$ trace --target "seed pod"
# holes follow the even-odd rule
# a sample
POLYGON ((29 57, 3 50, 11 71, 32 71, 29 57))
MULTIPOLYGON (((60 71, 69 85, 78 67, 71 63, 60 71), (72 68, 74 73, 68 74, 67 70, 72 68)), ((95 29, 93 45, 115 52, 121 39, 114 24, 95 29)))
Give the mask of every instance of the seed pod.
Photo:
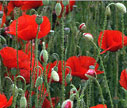
POLYGON ((90 68, 89 69, 86 73, 87 75, 94 76, 96 75, 95 67, 92 65, 88 67, 90 68))
POLYGON ((36 81, 35 86, 35 87, 39 87, 38 86, 42 85, 43 81, 43 78, 39 76, 36 81))
POLYGON ((71 99, 66 99, 68 100, 65 100, 62 104, 61 108, 72 108, 73 106, 73 101, 69 100, 71 99))
POLYGON ((55 10, 57 16, 59 16, 61 12, 62 8, 60 3, 56 3, 55 10))
POLYGON ((26 108, 27 106, 27 101, 24 95, 22 97, 21 95, 20 104, 20 108, 26 108))
POLYGON ((93 37, 92 34, 88 33, 83 33, 83 37, 86 39, 93 41, 93 37))
POLYGON ((126 13, 126 8, 124 4, 120 3, 115 3, 115 5, 122 13, 126 13))
POLYGON ((59 81, 59 76, 57 72, 53 70, 52 69, 51 75, 52 79, 57 82, 59 81))
POLYGON ((69 0, 62 0, 62 4, 65 6, 67 6, 69 4, 69 0))
POLYGON ((35 20, 38 25, 42 24, 43 20, 44 19, 40 16, 37 16, 35 20))

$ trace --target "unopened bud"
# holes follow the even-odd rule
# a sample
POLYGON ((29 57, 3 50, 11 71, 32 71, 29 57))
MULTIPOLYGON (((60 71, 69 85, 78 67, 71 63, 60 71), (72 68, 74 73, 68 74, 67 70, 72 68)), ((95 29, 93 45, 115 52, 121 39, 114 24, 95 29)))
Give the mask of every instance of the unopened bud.
POLYGON ((62 8, 60 3, 56 3, 55 10, 57 16, 59 16, 61 12, 62 8))
POLYGON ((59 76, 57 72, 53 70, 52 69, 51 75, 52 79, 57 82, 59 81, 59 76))
POLYGON ((16 95, 18 92, 18 87, 14 84, 12 84, 11 86, 11 90, 12 94, 14 91, 16 95))
POLYGON ((35 20, 38 25, 42 24, 43 20, 44 19, 40 16, 37 16, 35 20))
POLYGON ((40 60, 46 62, 48 61, 48 52, 46 50, 42 50, 40 54, 40 60))
POLYGON ((27 106, 27 101, 24 95, 22 97, 21 95, 20 104, 20 108, 26 108, 27 106))
POLYGON ((65 6, 67 6, 69 4, 69 0, 62 0, 62 4, 65 6))
POLYGON ((80 24, 79 28, 82 32, 83 31, 87 28, 86 27, 85 23, 81 23, 83 24, 80 24))
POLYGON ((65 100, 62 104, 61 108, 72 108, 73 106, 73 101, 69 100, 71 99, 66 99, 68 100, 65 100))
POLYGON ((96 75, 95 67, 92 65, 88 67, 90 68, 89 69, 86 73, 87 75, 94 76, 96 75))
POLYGON ((72 76, 69 72, 69 74, 67 74, 66 79, 67 84, 69 84, 72 80, 72 76))
POLYGON ((49 0, 43 0, 43 5, 48 5, 49 4, 49 0))
POLYGON ((93 37, 92 34, 88 33, 83 33, 83 37, 86 39, 93 41, 93 37))
POLYGON ((107 6, 105 12, 105 13, 107 16, 111 16, 111 10, 109 6, 107 6))
POLYGON ((120 3, 115 3, 115 5, 122 13, 126 13, 126 8, 124 4, 120 3))
POLYGON ((38 86, 42 85, 43 82, 43 78, 39 76, 36 80, 35 87, 39 87, 38 86))
POLYGON ((0 18, 4 17, 3 16, 3 11, 0 11, 0 18))

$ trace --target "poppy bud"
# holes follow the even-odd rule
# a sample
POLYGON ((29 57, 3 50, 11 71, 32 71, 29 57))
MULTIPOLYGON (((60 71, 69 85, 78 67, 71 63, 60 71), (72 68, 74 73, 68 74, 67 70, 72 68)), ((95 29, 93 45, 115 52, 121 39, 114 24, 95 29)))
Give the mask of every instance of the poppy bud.
POLYGON ((69 72, 69 74, 67 74, 66 79, 67 84, 69 84, 72 80, 72 76, 69 72))
POLYGON ((80 24, 79 28, 82 32, 83 31, 87 28, 86 27, 85 23, 81 23, 83 24, 80 24))
POLYGON ((38 25, 42 24, 43 20, 44 19, 40 16, 37 16, 35 20, 38 25))
POLYGON ((54 70, 52 70, 51 75, 52 79, 57 82, 59 81, 59 77, 58 73, 54 70))
POLYGON ((26 108, 27 106, 27 101, 24 95, 22 97, 21 95, 20 104, 20 108, 26 108))
POLYGON ((14 84, 12 84, 11 87, 11 92, 14 92, 14 90, 16 95, 18 92, 18 87, 14 84))
POLYGON ((56 3, 55 10, 57 16, 59 16, 61 12, 62 8, 60 3, 56 3))
POLYGON ((41 0, 43 1, 43 5, 48 5, 49 4, 49 0, 41 0))
POLYGON ((66 99, 68 100, 65 100, 62 104, 61 108, 72 108, 73 106, 73 101, 69 100, 71 99, 66 99))
POLYGON ((0 18, 4 17, 3 16, 3 11, 0 11, 0 18))
POLYGON ((91 76, 95 76, 96 74, 95 68, 92 64, 90 67, 89 65, 89 69, 86 74, 91 76))
POLYGON ((107 16, 111 16, 111 10, 109 6, 107 6, 106 9, 105 13, 107 16))
POLYGON ((65 6, 67 6, 69 4, 69 0, 62 0, 62 4, 65 6))
POLYGON ((57 72, 58 72, 58 67, 56 66, 54 66, 53 70, 57 72))
POLYGON ((42 50, 40 54, 40 60, 46 62, 48 61, 48 52, 46 50, 42 50))
POLYGON ((122 13, 126 13, 126 8, 124 4, 120 3, 115 3, 115 5, 122 13))
POLYGON ((35 87, 39 87, 38 86, 42 85, 43 82, 43 78, 39 76, 36 80, 35 87))
POLYGON ((86 39, 93 41, 93 37, 92 34, 88 33, 83 33, 83 37, 86 39))

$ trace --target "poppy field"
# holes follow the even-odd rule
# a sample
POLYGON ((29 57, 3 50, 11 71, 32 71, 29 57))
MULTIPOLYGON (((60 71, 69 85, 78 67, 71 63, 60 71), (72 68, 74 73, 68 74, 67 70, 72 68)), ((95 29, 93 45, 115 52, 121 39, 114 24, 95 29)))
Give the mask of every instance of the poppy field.
POLYGON ((0 1, 0 108, 127 108, 127 11, 126 13, 127 2, 123 0, 124 1, 87 1, 65 0, 52 1, 48 0, 33 1, 25 0, 12 0, 8 1, 0 1))

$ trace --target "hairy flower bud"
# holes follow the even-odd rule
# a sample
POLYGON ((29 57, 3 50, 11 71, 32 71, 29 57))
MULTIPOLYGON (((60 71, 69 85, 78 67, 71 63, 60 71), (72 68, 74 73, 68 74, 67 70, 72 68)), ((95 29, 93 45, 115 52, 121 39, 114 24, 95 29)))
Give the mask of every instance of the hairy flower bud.
POLYGON ((72 80, 72 76, 69 72, 69 74, 67 74, 66 79, 67 84, 69 84, 72 80))
POLYGON ((42 24, 43 20, 44 19, 40 16, 37 16, 35 20, 38 25, 42 24))
POLYGON ((85 23, 81 23, 83 24, 80 24, 79 28, 82 32, 83 31, 87 28, 86 27, 85 23))
POLYGON ((67 6, 69 4, 69 0, 62 0, 62 4, 65 6, 67 6))
POLYGON ((73 106, 73 101, 69 100, 71 99, 66 99, 68 100, 65 100, 62 104, 61 108, 72 108, 73 106))
POLYGON ((3 11, 0 11, 0 18, 4 17, 3 16, 3 11))
POLYGON ((46 50, 42 50, 40 54, 40 60, 46 62, 48 61, 48 52, 46 50))
POLYGON ((83 33, 83 37, 86 39, 93 41, 93 37, 92 34, 88 33, 83 33))
POLYGON ((126 8, 124 4, 120 3, 115 3, 115 5, 122 13, 126 13, 126 8))
POLYGON ((48 5, 49 4, 49 0, 43 0, 43 5, 48 5))
POLYGON ((57 82, 59 81, 59 77, 58 73, 54 70, 52 70, 51 75, 52 79, 57 82))
POLYGON ((90 67, 89 65, 89 69, 86 74, 91 76, 95 76, 96 74, 95 68, 92 64, 90 67))
POLYGON ((21 95, 20 102, 20 108, 26 108, 27 106, 27 101, 24 95, 22 97, 21 95))
POLYGON ((41 85, 42 85, 43 81, 43 79, 40 75, 36 80, 35 87, 37 87, 41 85))
POLYGON ((111 10, 109 6, 107 6, 106 9, 105 13, 107 16, 111 16, 111 10))
POLYGON ((55 10, 57 16, 59 16, 61 12, 62 8, 60 3, 56 3, 55 10))

